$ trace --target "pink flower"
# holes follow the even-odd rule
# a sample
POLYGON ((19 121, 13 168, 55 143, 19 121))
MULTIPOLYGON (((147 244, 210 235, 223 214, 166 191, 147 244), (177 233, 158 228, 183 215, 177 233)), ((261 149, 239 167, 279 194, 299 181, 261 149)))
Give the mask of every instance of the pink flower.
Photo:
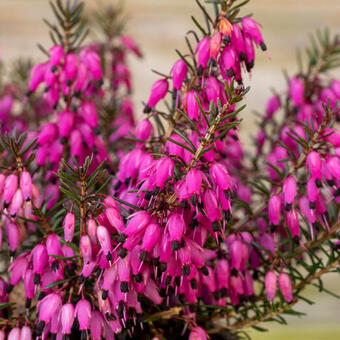
POLYGON ((275 297, 276 293, 277 282, 277 278, 274 272, 272 271, 268 271, 265 277, 265 289, 268 302, 269 301, 273 301, 275 297))
POLYGON ((151 110, 151 108, 155 107, 159 101, 163 99, 166 95, 168 91, 168 81, 165 79, 161 79, 157 81, 152 85, 151 92, 147 105, 144 109, 144 113, 149 113, 151 110))
POLYGON ((292 288, 291 281, 287 273, 280 273, 279 277, 278 278, 278 282, 280 290, 286 302, 291 302, 293 298, 292 292, 292 288))

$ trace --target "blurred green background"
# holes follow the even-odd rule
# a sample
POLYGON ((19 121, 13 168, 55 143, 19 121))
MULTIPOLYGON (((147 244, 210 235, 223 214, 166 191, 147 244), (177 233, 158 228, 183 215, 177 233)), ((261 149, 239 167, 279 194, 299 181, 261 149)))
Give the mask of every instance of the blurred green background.
MULTIPOLYGON (((270 88, 284 89, 285 83, 281 70, 285 69, 292 75, 296 69, 296 49, 306 47, 308 36, 318 28, 329 27, 333 33, 340 33, 340 0, 252 0, 243 11, 244 14, 254 13, 254 18, 263 25, 263 33, 270 55, 270 61, 262 51, 257 53, 256 66, 251 76, 246 78, 244 83, 252 85, 247 99, 248 108, 243 115, 244 119, 242 133, 243 140, 248 145, 254 129, 255 116, 251 113, 254 109, 261 112, 270 93, 270 88)), ((144 53, 143 61, 131 58, 131 69, 134 79, 136 113, 141 113, 141 101, 147 97, 151 85, 157 76, 149 70, 154 69, 167 74, 177 57, 174 48, 185 50, 184 34, 193 26, 190 15, 202 18, 194 0, 122 0, 127 14, 126 29, 139 43, 144 53)), ((47 30, 41 19, 52 17, 47 0, 0 0, 0 42, 1 56, 6 62, 21 56, 32 56, 37 60, 44 57, 36 46, 37 41, 46 47, 51 46, 47 30)), ((320 294, 314 289, 306 290, 306 295, 317 303, 311 306, 301 302, 296 306, 298 310, 309 314, 302 318, 287 318, 289 326, 266 324, 270 331, 265 333, 250 331, 251 337, 256 340, 340 340, 340 301, 325 294, 320 294)), ((325 281, 326 287, 340 294, 340 277, 329 275, 325 281)), ((88 7, 95 6, 98 0, 84 0, 88 7)), ((340 72, 336 72, 335 76, 340 76, 340 72)), ((101 0, 102 4, 107 0, 101 0)))

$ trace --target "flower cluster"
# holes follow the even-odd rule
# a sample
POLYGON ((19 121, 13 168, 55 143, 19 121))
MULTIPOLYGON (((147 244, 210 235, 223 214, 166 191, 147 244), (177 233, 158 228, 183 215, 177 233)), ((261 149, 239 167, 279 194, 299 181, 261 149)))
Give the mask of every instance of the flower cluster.
POLYGON ((115 339, 119 333, 137 337, 144 332, 156 338, 186 336, 190 339, 208 339, 218 325, 228 331, 239 330, 269 319, 282 321, 277 315, 290 311, 305 286, 338 266, 340 259, 336 234, 339 229, 340 165, 340 134, 337 125, 339 119, 340 81, 322 76, 335 60, 339 49, 339 39, 331 41, 327 32, 319 37, 321 47, 313 46, 307 72, 301 71, 289 80, 286 93, 273 95, 269 100, 256 139, 256 149, 253 158, 243 149, 239 113, 246 107, 240 104, 248 91, 244 74, 251 72, 255 63, 255 46, 267 51, 259 25, 251 16, 239 17, 239 10, 245 3, 214 1, 215 18, 198 2, 206 21, 206 29, 193 19, 202 36, 191 30, 186 38, 189 54, 178 52, 179 59, 153 84, 144 108, 145 117, 136 124, 130 94, 132 90, 127 54, 131 52, 140 58, 141 53, 134 40, 120 32, 119 15, 111 6, 105 13, 96 13, 105 39, 83 47, 75 42, 83 40, 81 18, 83 3, 55 1, 51 4, 63 32, 49 23, 55 43, 47 52, 48 60, 35 66, 31 70, 26 98, 22 102, 22 112, 27 104, 37 117, 38 129, 25 119, 23 125, 12 113, 13 99, 11 91, 1 89, 0 114, 4 116, 3 132, 17 126, 20 133, 27 130, 27 135, 5 134, 1 137, 0 211, 8 245, 3 245, 4 254, 9 249, 8 277, 0 280, 0 338, 18 339, 115 339), (11 308, 12 293, 22 286, 26 300, 24 308, 18 312, 11 308), (46 106, 48 114, 42 116, 39 103, 46 106), (164 99, 167 112, 162 111, 160 104, 164 99), (226 317, 228 322, 224 325, 221 320, 226 317))

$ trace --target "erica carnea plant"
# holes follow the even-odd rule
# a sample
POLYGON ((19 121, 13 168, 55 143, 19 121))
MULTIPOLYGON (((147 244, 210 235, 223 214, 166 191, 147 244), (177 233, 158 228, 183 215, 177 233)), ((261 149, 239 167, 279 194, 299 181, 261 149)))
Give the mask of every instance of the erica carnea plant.
POLYGON ((1 66, 0 103, 1 128, 0 191, 2 276, 0 280, 0 339, 22 340, 37 339, 109 339, 135 337, 146 339, 236 339, 249 336, 244 332, 249 326, 263 331, 262 323, 269 320, 285 324, 284 314, 301 315, 293 307, 300 300, 312 303, 302 293, 308 284, 334 295, 322 286, 323 274, 338 271, 339 261, 340 133, 338 129, 340 90, 340 81, 332 78, 330 71, 339 64, 340 40, 326 31, 317 33, 305 58, 299 57, 299 72, 287 77, 287 89, 276 93, 268 100, 264 114, 260 118, 253 148, 245 151, 239 133, 241 125, 239 113, 247 107, 242 103, 248 91, 249 75, 255 65, 255 51, 268 50, 262 35, 262 26, 251 16, 242 14, 247 1, 211 0, 204 5, 196 1, 202 12, 202 20, 192 17, 195 28, 186 34, 187 52, 177 51, 178 57, 166 73, 156 72, 159 78, 152 86, 139 121, 135 118, 131 97, 133 72, 129 69, 127 55, 143 56, 134 39, 123 34, 125 20, 121 7, 100 5, 85 18, 82 2, 55 0, 50 3, 56 22, 47 22, 53 44, 49 47, 38 46, 46 56, 39 64, 21 59, 15 63, 9 77, 1 66), (94 41, 89 27, 97 33, 94 41))

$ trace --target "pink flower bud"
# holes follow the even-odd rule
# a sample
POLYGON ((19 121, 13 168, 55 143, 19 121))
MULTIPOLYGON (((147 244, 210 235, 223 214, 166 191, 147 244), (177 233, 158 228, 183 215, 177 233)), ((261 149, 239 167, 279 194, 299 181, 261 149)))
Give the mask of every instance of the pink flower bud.
POLYGON ((278 95, 274 95, 267 101, 266 110, 266 117, 267 119, 271 119, 274 113, 279 109, 281 105, 280 98, 278 95))
POLYGON ((24 201, 21 189, 18 189, 15 193, 12 199, 9 209, 9 213, 12 218, 14 218, 22 206, 24 201))
POLYGON ((82 102, 80 110, 81 114, 82 117, 87 124, 92 128, 96 127, 98 124, 98 117, 97 110, 95 102, 91 101, 85 101, 83 102, 82 102))
POLYGON ((100 59, 99 55, 95 52, 90 50, 91 49, 84 49, 81 53, 80 58, 81 56, 81 61, 84 62, 90 71, 92 75, 92 76, 95 80, 99 80, 102 79, 102 73, 100 59))
POLYGON ((230 271, 229 267, 229 263, 228 261, 224 259, 220 259, 216 264, 215 270, 217 281, 218 288, 219 290, 222 288, 228 288, 229 284, 230 271))
POLYGON ((145 229, 148 224, 149 224, 150 220, 151 219, 149 214, 145 211, 139 211, 135 213, 131 216, 131 217, 127 224, 126 228, 124 230, 124 234, 127 236, 131 236, 136 234, 145 229))
POLYGON ((101 248, 106 256, 110 256, 111 254, 112 248, 110 236, 108 230, 103 226, 98 226, 97 229, 97 238, 100 244, 101 248))
POLYGON ((18 184, 18 177, 14 174, 10 174, 6 179, 4 183, 3 197, 4 207, 7 208, 11 202, 15 193, 16 193, 18 184))
POLYGON ((58 45, 51 47, 49 51, 50 57, 50 64, 53 66, 58 66, 63 58, 64 58, 64 50, 62 46, 58 45))
POLYGON ((275 297, 276 293, 277 282, 277 278, 274 272, 272 271, 270 271, 266 274, 265 279, 265 289, 268 302, 269 301, 273 301, 275 297))
POLYGON ((231 43, 235 48, 238 53, 241 60, 244 60, 245 58, 245 44, 241 28, 236 24, 233 24, 233 28, 231 36, 231 43))
POLYGON ((90 262, 92 259, 92 248, 90 238, 88 235, 82 235, 80 241, 79 248, 84 260, 84 262, 90 262))
POLYGON ((160 157, 162 158, 158 159, 156 163, 155 184, 157 187, 162 188, 164 184, 169 178, 172 179, 174 172, 174 164, 171 158, 167 157, 160 157))
POLYGON ((72 82, 75 78, 77 74, 78 66, 78 58, 76 54, 72 53, 68 53, 65 58, 65 64, 64 69, 66 80, 66 82, 72 82))
POLYGON ((92 336, 93 340, 101 340, 101 335, 103 327, 103 323, 104 321, 102 315, 98 310, 94 310, 92 313, 90 324, 91 338, 92 336))
POLYGON ((0 340, 5 340, 6 335, 4 334, 6 333, 2 330, 0 330, 0 340))
POLYGON ((186 96, 186 111, 188 115, 191 120, 195 120, 198 119, 199 110, 199 106, 197 102, 197 101, 199 97, 198 93, 194 91, 189 91, 186 96))
POLYGON ((60 238, 58 235, 52 234, 48 236, 46 240, 46 246, 47 254, 50 255, 55 255, 60 256, 61 254, 61 249, 60 238))
POLYGON ((297 191, 297 186, 295 178, 293 176, 289 176, 289 177, 285 179, 283 186, 284 201, 286 205, 292 205, 294 202, 297 191))
POLYGON ((170 236, 170 241, 174 243, 175 242, 180 243, 181 239, 186 228, 186 226, 182 215, 180 214, 175 213, 171 213, 168 219, 166 226, 170 236))
POLYGON ((142 54, 140 50, 136 44, 136 43, 132 37, 124 35, 125 36, 121 36, 121 41, 124 47, 133 52, 136 56, 141 57, 142 57, 142 54))
POLYGON ((210 53, 210 41, 209 37, 205 37, 198 43, 195 52, 195 54, 198 54, 198 67, 204 69, 206 66, 209 59, 210 53))
POLYGON ((144 235, 141 249, 150 252, 153 248, 159 242, 161 235, 161 231, 160 226, 156 223, 151 223, 146 227, 144 235))
POLYGON ((29 92, 34 92, 41 83, 43 82, 47 66, 47 64, 45 63, 43 64, 38 64, 34 66, 33 67, 30 71, 30 75, 29 86, 28 85, 29 92))
POLYGON ((245 35, 244 38, 245 45, 246 61, 246 68, 249 73, 254 66, 255 52, 252 40, 251 39, 249 36, 245 35))
POLYGON ((287 273, 280 273, 279 277, 278 278, 278 282, 280 290, 286 302, 291 302, 293 298, 292 292, 292 288, 291 281, 287 273))
POLYGON ((190 169, 186 176, 185 185, 186 183, 187 191, 188 195, 191 196, 195 194, 199 196, 200 196, 201 192, 202 180, 203 177, 202 172, 194 168, 193 168, 191 169, 190 169))
POLYGON ((60 295, 53 293, 46 296, 38 303, 39 315, 39 320, 43 321, 45 324, 49 322, 51 320, 52 316, 56 314, 59 310, 62 304, 62 300, 60 296, 60 295))
POLYGON ((319 190, 316 185, 314 178, 310 177, 308 181, 307 182, 307 195, 310 202, 316 202, 318 196, 319 190))
POLYGON ((321 159, 318 153, 314 151, 311 151, 308 155, 306 161, 307 164, 309 168, 311 174, 314 179, 318 179, 321 180, 321 159))
POLYGON ((14 254, 18 247, 19 243, 20 233, 19 235, 19 230, 18 226, 14 223, 10 223, 6 229, 7 237, 11 254, 14 255, 14 254))
POLYGON ((28 262, 25 256, 19 256, 12 262, 8 269, 9 272, 11 272, 11 277, 9 283, 10 285, 14 286, 18 284, 25 274, 26 271, 28 266, 28 262))
POLYGON ((216 107, 217 105, 217 100, 220 96, 220 84, 218 80, 214 77, 208 77, 206 80, 206 86, 205 91, 209 104, 212 100, 214 103, 216 107))
POLYGON ((223 49, 219 62, 220 66, 222 75, 224 79, 229 78, 237 74, 239 66, 239 60, 237 54, 235 50, 232 46, 227 46, 223 49))
POLYGON ((273 225, 277 226, 279 225, 281 210, 281 201, 280 196, 276 195, 274 195, 269 199, 268 206, 268 216, 270 223, 274 224, 273 225))
POLYGON ((163 99, 166 95, 168 91, 168 81, 165 79, 160 79, 154 83, 151 89, 151 93, 148 101, 147 106, 144 110, 145 114, 146 113, 150 112, 150 109, 156 106, 159 101, 163 99))
POLYGON ((231 243, 230 248, 230 252, 232 268, 234 268, 238 270, 241 270, 242 260, 243 244, 244 243, 237 239, 231 243))
POLYGON ((338 157, 334 156, 335 157, 329 157, 326 162, 327 169, 328 169, 331 174, 334 178, 339 179, 340 177, 340 161, 338 157))
POLYGON ((59 132, 60 136, 65 138, 68 137, 73 127, 74 123, 74 114, 69 110, 63 110, 58 116, 58 124, 59 132))
POLYGON ((265 51, 266 49, 263 38, 259 29, 259 27, 263 27, 260 24, 253 19, 249 17, 246 17, 242 19, 242 25, 244 32, 250 36, 254 41, 256 44, 261 46, 261 49, 265 51))
POLYGON ((208 336, 204 329, 198 326, 195 326, 191 331, 188 339, 191 340, 207 340, 208 338, 208 336))
POLYGON ((48 262, 48 256, 45 245, 39 244, 38 245, 34 247, 32 251, 33 265, 33 272, 40 275, 43 273, 44 269, 48 262))
POLYGON ((142 119, 138 124, 136 128, 136 138, 143 140, 148 140, 153 129, 152 125, 149 119, 142 119))
POLYGON ((38 139, 38 143, 41 145, 43 145, 47 143, 52 142, 57 138, 58 134, 58 130, 56 124, 52 123, 47 123, 43 125, 40 131, 38 139))
POLYGON ((75 217, 73 212, 68 212, 65 217, 63 222, 64 234, 64 238, 66 242, 72 242, 74 232, 75 224, 75 217))
POLYGON ((62 306, 60 314, 61 320, 62 330, 60 331, 64 334, 71 334, 71 329, 75 318, 75 314, 73 305, 70 303, 69 303, 62 306))
POLYGON ((287 224, 290 231, 292 235, 292 237, 299 237, 300 235, 299 222, 298 215, 296 209, 292 209, 287 212, 286 213, 287 224))
POLYGON ((225 166, 220 163, 215 163, 211 165, 209 172, 211 176, 214 181, 222 190, 226 191, 231 190, 230 180, 230 176, 228 171, 225 166))
POLYGON ((34 275, 33 270, 29 269, 27 269, 24 276, 24 281, 25 295, 26 299, 32 300, 35 296, 35 290, 34 279, 34 275))
POLYGON ((32 198, 32 180, 31 176, 28 172, 24 170, 21 174, 20 179, 20 187, 22 191, 24 201, 30 201, 32 198))
POLYGON ((90 326, 91 318, 92 315, 91 310, 91 306, 87 299, 82 299, 77 303, 75 311, 79 324, 79 329, 82 331, 88 330, 90 326))
POLYGON ((215 59, 217 59, 219 53, 221 48, 222 41, 222 37, 220 32, 216 32, 212 37, 210 41, 210 58, 215 59))
POLYGON ((303 104, 304 100, 304 82, 300 79, 295 77, 290 80, 290 84, 289 95, 295 106, 299 106, 303 104))
POLYGON ((179 61, 176 61, 172 68, 170 72, 172 76, 173 86, 174 89, 179 90, 181 89, 183 82, 186 77, 188 69, 188 68, 185 62, 181 59, 177 60, 179 61))
POLYGON ((20 339, 21 340, 32 340, 32 333, 31 329, 27 326, 23 326, 21 330, 20 339))
POLYGON ((203 198, 204 210, 207 216, 211 222, 219 221, 222 217, 216 193, 212 190, 206 190, 204 193, 203 198))
POLYGON ((7 339, 10 340, 20 340, 20 328, 16 327, 14 328, 10 331, 7 339))
POLYGON ((330 129, 325 129, 322 134, 324 140, 332 144, 333 144, 334 147, 340 147, 340 132, 332 128, 328 128, 330 129))

